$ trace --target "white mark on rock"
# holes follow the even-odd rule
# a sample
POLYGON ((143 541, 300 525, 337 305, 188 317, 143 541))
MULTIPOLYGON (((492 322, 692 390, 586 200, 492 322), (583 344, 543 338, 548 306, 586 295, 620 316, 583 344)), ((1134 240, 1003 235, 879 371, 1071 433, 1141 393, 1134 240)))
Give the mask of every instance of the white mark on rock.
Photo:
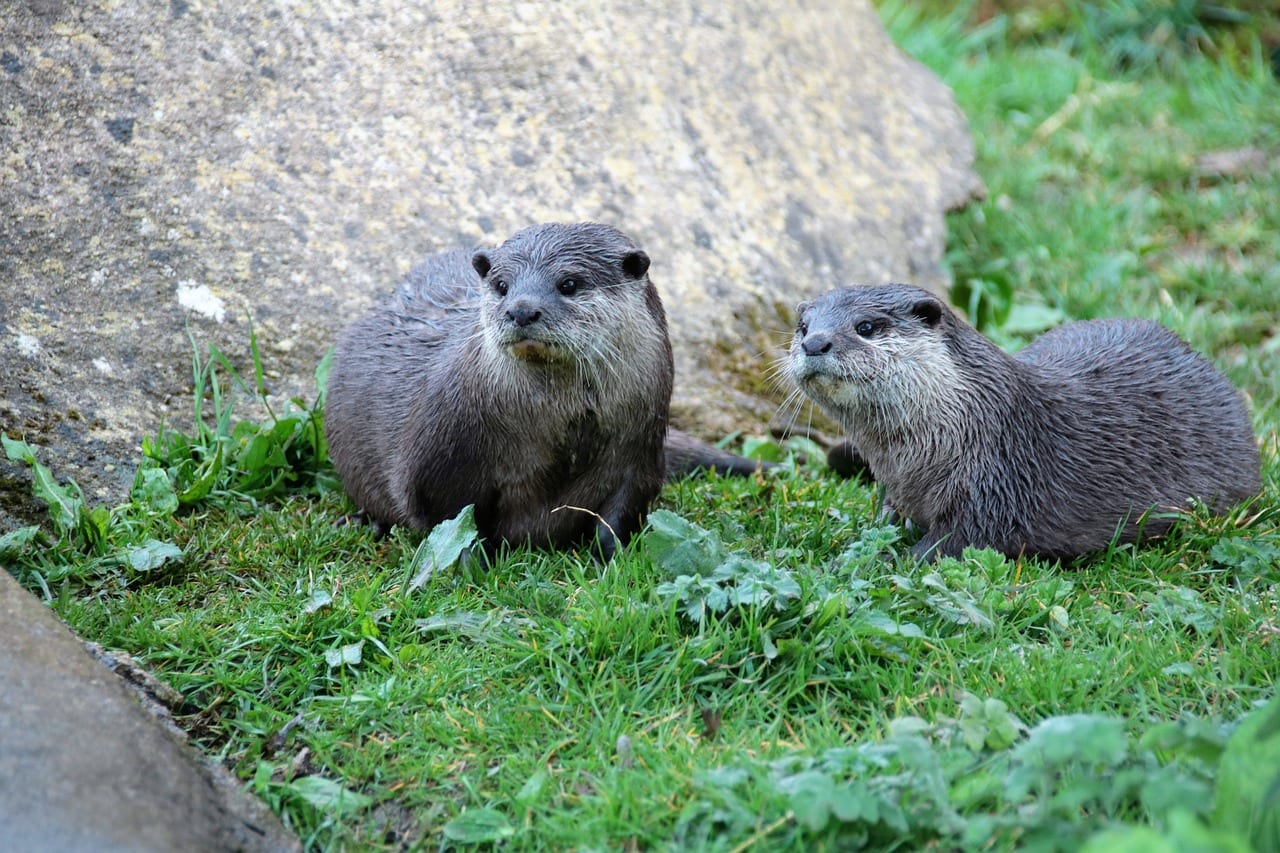
POLYGON ((25 356, 34 357, 40 354, 41 350, 41 346, 38 339, 33 336, 23 333, 16 334, 16 341, 19 352, 25 356))
POLYGON ((95 288, 101 287, 105 284, 107 277, 107 269, 94 269, 90 275, 90 285, 95 288))
POLYGON ((113 370, 109 362, 100 357, 92 360, 92 365, 100 372, 106 375, 112 374, 113 370))
POLYGON ((187 310, 221 323, 224 321, 226 311, 224 301, 215 295, 207 285, 198 284, 192 280, 183 280, 177 284, 177 298, 180 306, 187 310))

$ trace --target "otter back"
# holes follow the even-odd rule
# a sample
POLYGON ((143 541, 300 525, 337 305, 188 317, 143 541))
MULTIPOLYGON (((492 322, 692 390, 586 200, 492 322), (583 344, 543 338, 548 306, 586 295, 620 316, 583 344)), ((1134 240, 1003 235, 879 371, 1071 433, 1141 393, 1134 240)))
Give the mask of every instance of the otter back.
POLYGON ((1141 319, 1073 322, 1047 333, 1011 358, 929 293, 906 285, 843 288, 802 307, 787 366, 800 388, 843 425, 852 443, 885 488, 888 503, 926 531, 915 549, 920 554, 958 554, 966 546, 991 547, 1010 555, 1029 553, 1064 558, 1167 531, 1173 515, 1194 498, 1222 511, 1260 490, 1260 458, 1243 397, 1213 365, 1165 327, 1141 319))

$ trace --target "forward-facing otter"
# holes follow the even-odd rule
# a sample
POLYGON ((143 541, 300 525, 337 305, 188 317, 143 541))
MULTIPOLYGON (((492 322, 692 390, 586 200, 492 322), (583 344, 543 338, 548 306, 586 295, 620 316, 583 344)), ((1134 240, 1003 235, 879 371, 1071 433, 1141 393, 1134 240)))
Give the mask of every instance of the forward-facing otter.
MULTIPOLYGON (((490 549, 502 542, 560 548, 587 543, 606 559, 636 531, 664 480, 673 361, 663 306, 648 276, 649 256, 610 226, 589 223, 540 225, 521 230, 493 251, 440 253, 414 268, 392 298, 349 326, 338 343, 328 383, 325 419, 329 451, 347 492, 381 532, 395 524, 426 530, 473 503, 478 531, 490 549)), ((740 472, 753 464, 676 433, 670 475, 705 466, 740 472)))
POLYGON ((1007 355, 930 293, 904 284, 844 288, 802 305, 787 364, 789 375, 812 400, 839 422, 886 492, 886 503, 925 531, 914 550, 917 555, 957 555, 967 546, 990 547, 1012 556, 1026 553, 1061 559, 1166 531, 1172 522, 1159 511, 1184 509, 1189 499, 1200 499, 1219 511, 1256 494, 1261 486, 1259 453, 1243 397, 1213 365, 1165 327, 1143 320, 1074 321, 1045 334, 1013 356, 1007 355))

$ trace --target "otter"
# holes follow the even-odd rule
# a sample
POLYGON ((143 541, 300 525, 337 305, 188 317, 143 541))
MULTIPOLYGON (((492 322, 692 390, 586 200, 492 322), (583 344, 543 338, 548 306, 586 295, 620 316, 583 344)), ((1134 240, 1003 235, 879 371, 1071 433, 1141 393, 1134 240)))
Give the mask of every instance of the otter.
POLYGON ((912 551, 919 557, 956 556, 967 546, 991 548, 1013 557, 1029 553, 1049 559, 1071 559, 1117 542, 1128 543, 1167 532, 1174 512, 1194 498, 1221 512, 1261 491, 1260 456, 1245 401, 1225 376, 1173 332, 1154 322, 1134 319, 1077 321, 1052 329, 1010 357, 932 294, 906 284, 844 287, 803 304, 784 368, 798 388, 843 426, 852 445, 885 490, 886 506, 924 530, 912 551))
POLYGON ((600 560, 608 560, 638 529, 665 479, 703 467, 744 474, 750 462, 673 431, 671 460, 665 451, 674 365, 663 305, 648 275, 650 257, 617 229, 597 223, 550 224, 521 229, 495 249, 445 252, 418 264, 391 298, 348 326, 337 344, 326 391, 325 430, 329 452, 346 491, 381 536, 393 525, 427 530, 473 503, 476 527, 489 557, 501 543, 561 549, 586 544, 600 560))

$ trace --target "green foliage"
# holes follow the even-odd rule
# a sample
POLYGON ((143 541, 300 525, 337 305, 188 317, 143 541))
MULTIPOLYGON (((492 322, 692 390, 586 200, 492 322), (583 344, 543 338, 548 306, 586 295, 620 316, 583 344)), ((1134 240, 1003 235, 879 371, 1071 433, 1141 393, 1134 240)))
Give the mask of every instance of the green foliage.
POLYGON ((24 442, 0 434, 0 439, 8 459, 29 465, 32 471, 34 495, 46 503, 51 523, 58 535, 92 551, 101 551, 113 520, 110 513, 102 507, 92 507, 86 503, 82 490, 74 481, 59 485, 48 468, 38 462, 33 449, 24 442))
POLYGON ((516 834, 516 830, 502 813, 494 809, 467 809, 458 816, 444 825, 442 833, 446 839, 461 844, 473 844, 494 843, 510 838, 516 834))
POLYGON ((30 552, 40 533, 40 527, 33 525, 16 529, 0 536, 0 560, 6 563, 15 562, 30 552))
POLYGON ((1155 67, 1164 70, 1186 60, 1191 53, 1214 50, 1214 30, 1219 26, 1245 23, 1251 18, 1246 12, 1202 0, 1103 0, 1080 4, 1075 18, 1062 30, 1066 43, 1077 50, 1094 49, 1101 52, 1111 67, 1118 69, 1137 70, 1155 67))
POLYGON ((256 794, 278 809, 289 804, 308 807, 332 820, 366 809, 373 803, 372 798, 347 789, 335 781, 316 775, 308 775, 290 779, 278 778, 284 771, 274 767, 267 762, 259 762, 251 787, 256 794))
MULTIPOLYGON (((256 337, 250 336, 256 385, 248 388, 226 356, 211 344, 207 359, 201 360, 197 347, 193 361, 193 431, 189 434, 162 427, 156 437, 143 439, 144 464, 138 476, 151 478, 146 487, 158 494, 163 492, 166 505, 171 502, 154 472, 163 471, 178 505, 186 507, 223 499, 255 501, 273 499, 296 491, 339 487, 327 460, 321 404, 309 408, 300 399, 289 400, 284 411, 278 415, 269 402, 256 337), (235 419, 235 393, 237 385, 259 403, 269 418, 267 423, 235 419), (204 407, 207 398, 213 409, 206 417, 204 407)), ((328 374, 328 356, 316 370, 316 381, 321 390, 328 374)))
MULTIPOLYGON (((25 528, 0 537, 0 556, 8 555, 32 573, 46 590, 51 582, 98 586, 108 579, 127 585, 164 568, 182 565, 185 553, 177 544, 150 536, 151 529, 167 526, 177 514, 214 504, 246 512, 257 508, 259 500, 327 489, 336 482, 325 451, 321 411, 293 399, 283 415, 277 415, 268 401, 256 339, 250 336, 256 384, 251 391, 270 419, 267 423, 234 419, 233 385, 245 386, 225 355, 212 346, 207 361, 194 356, 193 430, 190 434, 163 428, 155 438, 143 438, 143 463, 137 470, 128 501, 115 508, 90 505, 75 480, 60 485, 26 442, 0 435, 7 458, 31 467, 34 494, 46 503, 56 540, 47 551, 33 551, 37 528, 25 528), (206 418, 206 395, 214 410, 206 418)), ((317 383, 326 380, 329 358, 316 369, 317 383)))
POLYGON ((411 577, 406 587, 409 592, 416 590, 429 580, 437 571, 447 568, 457 562, 476 541, 478 535, 474 519, 474 506, 468 505, 455 517, 436 526, 417 548, 410 562, 411 577))
POLYGON ((732 609, 770 607, 780 612, 801 596, 800 586, 790 572, 739 552, 726 552, 715 533, 700 528, 668 511, 658 509, 650 518, 651 533, 645 541, 661 567, 676 577, 656 587, 657 596, 676 602, 687 618, 703 624, 710 614, 722 614, 732 609))
POLYGON ((1210 556, 1214 563, 1234 572, 1237 577, 1243 581, 1257 580, 1266 583, 1280 582, 1280 539, 1229 537, 1215 543, 1210 552, 1210 556))
MULTIPOLYGON (((883 849, 889 847, 968 849, 991 844, 1041 850, 1077 850, 1092 839, 1097 850, 1104 840, 1147 849, 1185 849, 1193 842, 1224 850, 1242 849, 1229 822, 1209 819, 1209 769, 1196 753, 1193 738, 1178 742, 1165 735, 1161 754, 1127 736, 1125 720, 1101 715, 1081 714, 1048 717, 1028 732, 997 698, 963 697, 959 720, 902 718, 889 722, 885 736, 814 753, 798 752, 766 761, 745 759, 695 775, 694 794, 682 813, 675 835, 679 843, 699 848, 717 837, 752 837, 763 825, 777 848, 883 849), (1124 828, 1125 821, 1140 817, 1152 821, 1149 829, 1124 828), (974 729, 977 717, 993 725, 974 729)), ((1252 773, 1244 783, 1256 797, 1276 770, 1272 762, 1261 787, 1252 773)))
POLYGON ((1221 763, 1213 805, 1213 822, 1217 826, 1239 832, 1259 851, 1280 850, 1280 696, 1274 696, 1268 703, 1245 718, 1227 742, 1221 763))

